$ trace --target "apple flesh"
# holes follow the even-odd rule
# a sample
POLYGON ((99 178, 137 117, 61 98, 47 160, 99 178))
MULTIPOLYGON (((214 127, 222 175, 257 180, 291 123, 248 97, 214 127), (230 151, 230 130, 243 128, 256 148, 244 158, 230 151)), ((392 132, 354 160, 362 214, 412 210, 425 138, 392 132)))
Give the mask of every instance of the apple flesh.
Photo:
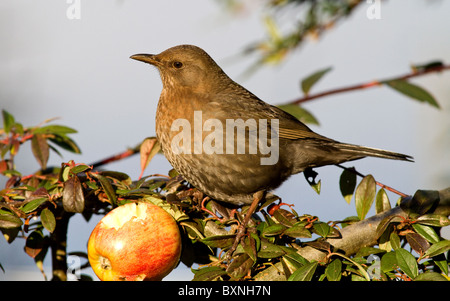
POLYGON ((108 281, 121 280, 152 280, 157 281, 161 280, 173 270, 178 263, 181 252, 181 237, 178 226, 172 216, 161 208, 153 204, 144 202, 125 204, 114 209, 104 216, 91 233, 88 243, 88 258, 92 268, 100 280, 108 281))

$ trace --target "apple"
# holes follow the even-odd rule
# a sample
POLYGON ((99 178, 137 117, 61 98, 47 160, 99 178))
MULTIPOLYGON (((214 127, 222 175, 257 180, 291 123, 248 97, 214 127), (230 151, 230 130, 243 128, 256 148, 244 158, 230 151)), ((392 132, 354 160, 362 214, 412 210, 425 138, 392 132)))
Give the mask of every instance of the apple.
POLYGON ((178 226, 172 216, 160 207, 146 202, 124 204, 112 210, 102 218, 91 233, 88 243, 88 258, 92 268, 99 279, 104 281, 125 280, 129 281, 146 280, 160 281, 177 266, 181 253, 181 237, 178 226))

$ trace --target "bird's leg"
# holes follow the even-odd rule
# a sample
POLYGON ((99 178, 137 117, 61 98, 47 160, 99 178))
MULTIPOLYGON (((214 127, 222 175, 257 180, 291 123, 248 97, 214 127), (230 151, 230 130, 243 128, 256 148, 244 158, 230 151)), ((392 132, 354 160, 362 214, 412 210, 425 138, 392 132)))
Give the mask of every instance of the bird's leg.
POLYGON ((225 257, 229 260, 233 254, 237 247, 241 239, 244 235, 246 231, 246 227, 259 204, 262 199, 263 199, 264 195, 264 191, 259 191, 253 194, 253 200, 245 216, 243 221, 239 226, 237 231, 235 240, 232 246, 228 251, 225 257))

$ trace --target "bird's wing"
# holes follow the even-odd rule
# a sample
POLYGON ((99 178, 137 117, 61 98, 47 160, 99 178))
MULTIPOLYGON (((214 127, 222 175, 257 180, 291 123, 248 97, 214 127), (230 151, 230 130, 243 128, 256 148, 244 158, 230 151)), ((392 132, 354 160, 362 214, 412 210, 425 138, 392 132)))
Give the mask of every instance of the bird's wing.
POLYGON ((227 97, 221 97, 217 94, 215 100, 208 103, 205 111, 221 118, 235 119, 240 118, 245 120, 250 118, 259 119, 267 119, 270 126, 274 119, 278 119, 278 130, 279 138, 292 140, 303 139, 314 139, 332 141, 332 139, 327 138, 314 132, 307 126, 292 115, 275 106, 268 104, 243 88, 242 91, 239 95, 235 94, 235 98, 231 100, 227 97))

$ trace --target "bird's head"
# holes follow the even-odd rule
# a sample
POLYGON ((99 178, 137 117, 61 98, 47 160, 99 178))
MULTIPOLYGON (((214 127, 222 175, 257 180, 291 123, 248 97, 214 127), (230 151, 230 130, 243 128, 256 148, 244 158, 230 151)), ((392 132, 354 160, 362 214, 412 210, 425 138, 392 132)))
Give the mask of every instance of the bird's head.
POLYGON ((215 88, 218 89, 226 82, 228 78, 222 70, 208 54, 202 49, 196 46, 190 45, 180 45, 168 49, 158 54, 136 54, 131 56, 131 58, 140 61, 156 66, 160 73, 162 79, 163 85, 165 89, 176 88, 189 88, 197 91, 202 90, 212 92, 215 88))

